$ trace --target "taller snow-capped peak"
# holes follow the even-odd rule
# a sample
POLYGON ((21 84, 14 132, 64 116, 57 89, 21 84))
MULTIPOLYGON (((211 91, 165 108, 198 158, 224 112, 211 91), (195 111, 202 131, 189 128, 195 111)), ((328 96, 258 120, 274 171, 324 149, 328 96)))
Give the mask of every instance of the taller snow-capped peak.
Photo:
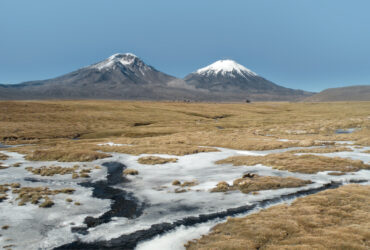
POLYGON ((203 75, 215 75, 219 74, 224 75, 230 75, 235 77, 236 76, 232 73, 236 73, 243 76, 257 76, 257 74, 240 64, 233 60, 228 59, 226 60, 221 60, 217 61, 212 64, 198 70, 195 73, 203 75))
POLYGON ((140 66, 144 64, 137 56, 131 53, 127 53, 121 54, 123 53, 118 53, 111 56, 105 60, 98 63, 90 66, 90 67, 99 69, 100 70, 107 68, 110 68, 115 66, 118 64, 122 64, 120 65, 126 66, 135 65, 133 64, 138 63, 140 64, 140 66))

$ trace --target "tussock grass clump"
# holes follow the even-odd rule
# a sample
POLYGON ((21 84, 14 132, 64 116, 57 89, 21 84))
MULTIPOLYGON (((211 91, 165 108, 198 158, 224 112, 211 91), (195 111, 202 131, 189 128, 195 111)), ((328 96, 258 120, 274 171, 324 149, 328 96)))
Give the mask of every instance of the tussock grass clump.
POLYGON ((88 178, 90 177, 89 172, 90 174, 92 170, 88 168, 80 169, 80 165, 75 165, 72 167, 50 166, 43 166, 39 168, 27 167, 26 168, 26 169, 34 174, 42 176, 53 176, 57 174, 62 175, 71 174, 72 179, 75 179, 80 177, 83 178, 88 178))
POLYGON ((62 175, 71 174, 75 172, 76 170, 76 168, 72 167, 73 168, 57 166, 52 166, 46 167, 48 166, 41 166, 43 167, 36 168, 30 167, 26 167, 26 170, 33 173, 33 174, 43 176, 53 176, 57 174, 62 175))
POLYGON ((88 178, 90 177, 89 173, 91 173, 91 169, 86 168, 81 170, 80 169, 80 173, 79 176, 83 178, 88 178))
MULTIPOLYGON (((194 186, 198 185, 198 181, 196 180, 190 181, 186 181, 182 183, 178 180, 174 180, 172 183, 173 186, 188 187, 194 186)), ((180 188, 178 188, 178 190, 183 190, 180 188)), ((186 192, 186 190, 184 189, 185 191, 180 191, 182 192, 186 192)))
POLYGON ((198 181, 196 180, 192 180, 194 181, 186 181, 181 184, 181 187, 189 187, 198 185, 198 181))
POLYGON ((7 195, 6 193, 11 189, 9 188, 10 184, 3 184, 1 185, 0 183, 0 202, 2 202, 2 201, 7 199, 7 195))
POLYGON ((8 158, 8 156, 2 153, 0 153, 0 160, 7 160, 8 158))
POLYGON ((76 150, 72 149, 70 150, 64 149, 66 150, 43 149, 45 150, 36 150, 26 156, 27 161, 28 160, 35 161, 49 161, 72 162, 86 162, 93 161, 99 159, 110 157, 111 155, 104 153, 97 152, 89 150, 76 150))
POLYGON ((79 206, 81 206, 83 204, 79 202, 75 202, 74 205, 79 206))
POLYGON ((312 183, 311 181, 307 180, 302 180, 297 178, 289 177, 284 178, 282 177, 268 176, 248 175, 248 176, 234 180, 233 185, 230 185, 226 182, 222 182, 218 183, 216 187, 211 190, 211 192, 226 192, 232 190, 239 190, 244 193, 249 193, 257 191, 274 189, 287 188, 300 187, 312 183))
POLYGON ((125 169, 123 172, 124 175, 138 175, 139 173, 139 171, 134 169, 125 169))
POLYGON ((45 202, 43 202, 38 206, 41 208, 47 208, 51 207, 55 204, 52 200, 51 201, 49 197, 46 197, 44 201, 45 202))
POLYGON ((181 185, 181 182, 178 180, 174 180, 172 183, 172 185, 177 186, 181 185))
POLYGON ((369 231, 370 223, 370 186, 352 185, 347 185, 337 189, 329 190, 297 199, 290 205, 280 205, 274 206, 243 218, 229 218, 226 223, 219 224, 214 227, 209 235, 205 235, 201 239, 190 242, 186 245, 187 250, 226 249, 365 249, 370 249, 370 243, 369 231))
POLYGON ((23 206, 27 203, 35 204, 39 204, 41 200, 45 200, 38 206, 45 208, 53 206, 54 204, 50 198, 49 197, 50 195, 54 195, 63 193, 66 194, 70 194, 74 193, 74 189, 70 188, 51 190, 49 188, 45 187, 23 187, 19 188, 15 188, 11 190, 13 194, 18 194, 18 196, 15 200, 20 200, 18 204, 19 206, 23 206))
POLYGON ((177 162, 178 159, 176 158, 165 158, 154 156, 147 156, 145 157, 140 157, 138 160, 139 163, 142 164, 151 165, 160 164, 173 163, 177 162))
POLYGON ((223 181, 221 182, 219 182, 216 187, 211 190, 211 192, 226 192, 230 190, 230 186, 227 182, 223 181))
POLYGON ((359 160, 353 160, 337 157, 330 157, 311 155, 296 155, 289 153, 283 153, 279 154, 271 154, 264 156, 235 156, 222 160, 216 162, 216 164, 232 164, 235 166, 245 165, 250 166, 261 164, 273 167, 273 168, 281 170, 287 170, 292 172, 296 172, 312 174, 321 171, 333 171, 352 172, 357 171, 363 169, 370 169, 370 165, 366 164, 359 160))
POLYGON ((301 149, 289 151, 291 153, 327 153, 342 152, 346 151, 348 152, 352 152, 353 150, 351 148, 347 147, 325 147, 321 148, 301 149))
POLYGON ((3 194, 0 194, 0 202, 1 202, 7 199, 7 195, 3 194))
POLYGON ((345 175, 345 173, 341 172, 331 172, 327 174, 334 176, 338 176, 345 175))
POLYGON ((74 201, 70 198, 68 198, 67 197, 66 202, 69 202, 70 203, 74 201))
POLYGON ((187 190, 182 188, 176 188, 174 192, 177 193, 182 193, 187 192, 187 190))

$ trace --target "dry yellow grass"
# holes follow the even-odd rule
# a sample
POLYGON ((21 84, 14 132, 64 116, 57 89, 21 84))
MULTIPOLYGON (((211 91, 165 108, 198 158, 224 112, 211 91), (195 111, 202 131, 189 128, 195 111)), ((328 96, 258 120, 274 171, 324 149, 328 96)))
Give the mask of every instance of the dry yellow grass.
POLYGON ((353 151, 351 148, 347 147, 324 147, 322 148, 315 148, 301 149, 290 151, 290 153, 328 153, 348 151, 350 152, 353 151))
POLYGON ((190 154, 194 154, 204 152, 214 152, 219 150, 207 147, 200 147, 192 145, 172 144, 168 143, 163 145, 159 143, 158 145, 151 143, 147 145, 145 144, 141 145, 127 146, 112 147, 102 146, 97 149, 106 152, 110 152, 123 153, 135 155, 146 154, 165 154, 181 156, 190 154))
POLYGON ((0 153, 0 160, 7 160, 8 158, 8 156, 4 154, 0 153))
POLYGON ((144 157, 140 157, 138 160, 139 163, 142 164, 152 165, 159 164, 173 163, 177 162, 178 159, 176 158, 166 158, 154 156, 146 156, 144 157))
MULTIPOLYGON (((54 205, 54 203, 49 197, 50 195, 54 195, 62 193, 67 194, 72 194, 75 190, 71 188, 68 188, 52 190, 46 187, 21 187, 19 183, 14 183, 10 184, 6 184, 12 188, 12 193, 14 194, 18 194, 18 196, 15 200, 20 200, 18 204, 20 206, 22 206, 26 204, 26 203, 39 204, 42 199, 44 201, 38 206, 44 208, 50 207, 54 205)), ((9 191, 9 188, 5 191, 5 192, 9 191)))
POLYGON ((76 151, 76 150, 69 149, 59 150, 51 149, 47 149, 45 150, 36 150, 26 156, 27 161, 28 160, 35 161, 49 161, 72 162, 86 162, 93 161, 99 159, 110 157, 110 155, 105 153, 103 153, 87 150, 81 149, 76 151))
POLYGON ((233 190, 239 190, 244 193, 248 193, 256 191, 275 189, 299 187, 312 183, 311 181, 303 180, 297 178, 289 177, 286 178, 270 176, 261 176, 250 174, 248 177, 236 179, 233 183, 233 185, 230 185, 226 182, 222 182, 218 183, 216 187, 211 190, 211 192, 225 192, 233 190))
MULTIPOLYGON (((30 172, 31 172, 36 175, 45 176, 53 176, 57 174, 62 175, 72 174, 71 175, 72 179, 75 179, 80 177, 85 178, 90 178, 89 173, 91 173, 92 169, 88 168, 83 168, 82 170, 80 165, 75 165, 72 167, 50 166, 42 166, 38 168, 34 167, 26 167, 25 169, 30 172)), ((97 169, 96 167, 93 169, 97 169)))
POLYGON ((180 184, 181 187, 188 187, 195 186, 199 184, 197 180, 194 180, 190 181, 186 181, 180 184))
POLYGON ((181 185, 181 182, 178 180, 174 180, 172 183, 172 185, 177 186, 181 185))
POLYGON ((348 185, 335 190, 329 190, 313 195, 298 199, 290 205, 280 205, 272 207, 255 214, 250 215, 244 218, 233 218, 224 223, 215 226, 210 234, 186 245, 188 250, 196 249, 201 250, 242 249, 365 249, 370 249, 370 186, 348 185))
POLYGON ((74 173, 79 166, 68 168, 70 167, 53 166, 45 167, 47 166, 42 166, 38 168, 29 167, 25 167, 27 168, 25 169, 34 174, 44 176, 53 176, 57 174, 62 175, 70 174, 74 173))
POLYGON ((51 204, 50 199, 47 195, 53 195, 57 194, 62 193, 70 194, 74 192, 74 189, 49 190, 48 188, 44 187, 22 187, 22 188, 11 191, 18 194, 18 199, 21 201, 17 204, 20 206, 26 204, 27 202, 31 202, 33 204, 38 204, 41 199, 44 199, 44 203, 41 204, 40 207, 47 207, 51 204))
POLYGON ((124 175, 138 175, 139 173, 139 171, 138 170, 127 168, 129 169, 125 169, 123 172, 124 175))
MULTIPOLYGON (((153 153, 165 153, 180 155, 205 151, 197 146, 216 146, 239 149, 256 150, 279 148, 302 145, 308 146, 318 144, 313 140, 353 140, 360 145, 370 145, 370 128, 367 109, 370 110, 370 102, 306 103, 254 103, 250 104, 238 103, 187 103, 153 102, 99 101, 2 101, 0 105, 0 118, 1 124, 0 141, 9 144, 31 143, 49 148, 54 144, 59 145, 67 145, 65 155, 61 156, 52 152, 40 158, 53 159, 57 158, 71 160, 67 155, 74 153, 69 150, 69 146, 76 145, 76 149, 96 151, 100 149, 91 145, 113 139, 115 143, 133 144, 133 147, 123 147, 119 149, 102 146, 102 150, 108 152, 112 150, 130 154, 153 153), (356 127, 362 129, 350 134, 335 134, 335 129, 356 127), (286 138, 299 141, 295 142, 285 142, 277 141, 278 138, 286 138), (80 138, 72 142, 71 138, 80 138)), ((76 154, 72 160, 80 158, 76 154)), ((18 148, 9 150, 23 150, 18 148)))
POLYGON ((370 169, 370 165, 366 164, 359 160, 353 160, 337 157, 330 157, 311 155, 296 155, 289 153, 282 153, 280 154, 271 154, 264 156, 235 156, 222 160, 215 162, 218 164, 232 164, 235 166, 239 166, 244 165, 251 166, 259 164, 270 166, 276 169, 283 170, 287 170, 292 172, 296 172, 312 174, 321 171, 333 171, 352 172, 357 171, 363 169, 370 169))

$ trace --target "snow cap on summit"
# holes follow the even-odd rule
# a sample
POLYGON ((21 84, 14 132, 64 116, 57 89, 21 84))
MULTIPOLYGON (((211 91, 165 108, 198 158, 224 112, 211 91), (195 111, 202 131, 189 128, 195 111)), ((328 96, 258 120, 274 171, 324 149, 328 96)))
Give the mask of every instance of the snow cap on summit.
POLYGON ((119 63, 123 65, 130 65, 134 63, 136 59, 140 59, 137 56, 131 53, 118 53, 114 54, 105 60, 99 63, 95 64, 91 66, 100 70, 106 68, 112 67, 117 63, 119 63))
POLYGON ((230 73, 236 72, 237 74, 244 75, 253 76, 257 76, 257 74, 240 64, 233 60, 228 59, 226 60, 221 60, 217 61, 212 64, 198 70, 194 73, 209 75, 210 74, 217 74, 221 73, 223 75, 230 73))

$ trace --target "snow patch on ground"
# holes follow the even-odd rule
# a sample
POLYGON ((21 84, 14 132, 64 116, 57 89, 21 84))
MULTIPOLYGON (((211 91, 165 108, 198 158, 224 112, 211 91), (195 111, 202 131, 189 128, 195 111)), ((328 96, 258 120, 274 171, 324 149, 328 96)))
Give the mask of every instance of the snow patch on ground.
POLYGON ((112 146, 110 147, 119 146, 132 146, 132 144, 119 144, 111 142, 107 142, 107 143, 96 144, 99 146, 112 146))
MULTIPOLYGON (((215 161, 238 155, 264 155, 272 153, 279 153, 301 148, 302 147, 262 151, 250 151, 219 148, 220 152, 207 152, 190 155, 178 156, 159 154, 153 155, 168 158, 178 157, 178 162, 159 165, 145 165, 138 163, 138 159, 146 154, 136 156, 118 153, 112 153, 112 157, 88 163, 32 162, 25 160, 23 155, 14 152, 0 151, 10 157, 3 162, 7 167, 15 163, 21 163, 20 167, 10 167, 6 169, 0 170, 0 184, 18 182, 23 186, 46 186, 52 189, 59 189, 67 187, 76 189, 75 193, 71 195, 60 194, 52 197, 55 203, 52 208, 42 209, 35 205, 18 206, 14 196, 8 191, 9 200, 0 203, 0 217, 1 225, 10 225, 9 229, 3 232, 0 241, 0 246, 12 244, 16 245, 15 249, 36 248, 48 249, 80 239, 87 242, 110 239, 139 230, 150 228, 151 225, 163 222, 172 222, 186 217, 223 211, 236 207, 253 204, 261 200, 278 197, 282 195, 321 186, 332 181, 340 181, 348 183, 352 180, 370 180, 370 171, 364 170, 339 176, 328 175, 328 171, 315 174, 303 174, 277 170, 260 164, 253 166, 233 166, 229 164, 216 165, 215 161), (115 161, 123 163, 128 167, 140 171, 138 176, 128 176, 130 182, 116 185, 115 188, 120 188, 133 193, 138 200, 146 205, 142 215, 135 219, 115 218, 110 222, 89 229, 89 235, 80 235, 69 230, 73 226, 81 226, 86 216, 98 216, 109 210, 111 201, 93 198, 91 188, 80 187, 77 183, 82 180, 71 179, 71 175, 57 175, 50 177, 37 176, 24 169, 28 166, 35 167, 56 165, 68 167, 78 164, 92 167, 110 161, 115 161), (303 187, 261 191, 257 194, 244 194, 238 191, 223 193, 211 193, 210 191, 219 181, 225 181, 231 184, 233 180, 240 178, 246 171, 264 176, 294 177, 313 181, 313 183, 303 187), (175 193, 177 186, 172 185, 173 180, 186 181, 196 181, 198 185, 183 188, 187 192, 175 193), (82 206, 75 206, 65 201, 67 196, 82 203, 82 206), (34 178, 42 182, 31 182, 24 178, 34 178), (13 241, 4 241, 11 238, 13 241)), ((201 235, 208 232, 211 227, 220 221, 215 220, 192 227, 182 227, 139 245, 138 249, 158 248, 165 249, 182 249, 184 243, 201 235)), ((332 157, 343 157, 370 162, 370 155, 363 152, 370 149, 370 147, 364 147, 360 149, 353 147, 354 152, 340 152, 324 154, 317 154, 332 157)), ((103 167, 95 170, 91 174, 92 181, 106 179, 107 170, 103 167)), ((124 145, 108 142, 110 146, 124 145)))

